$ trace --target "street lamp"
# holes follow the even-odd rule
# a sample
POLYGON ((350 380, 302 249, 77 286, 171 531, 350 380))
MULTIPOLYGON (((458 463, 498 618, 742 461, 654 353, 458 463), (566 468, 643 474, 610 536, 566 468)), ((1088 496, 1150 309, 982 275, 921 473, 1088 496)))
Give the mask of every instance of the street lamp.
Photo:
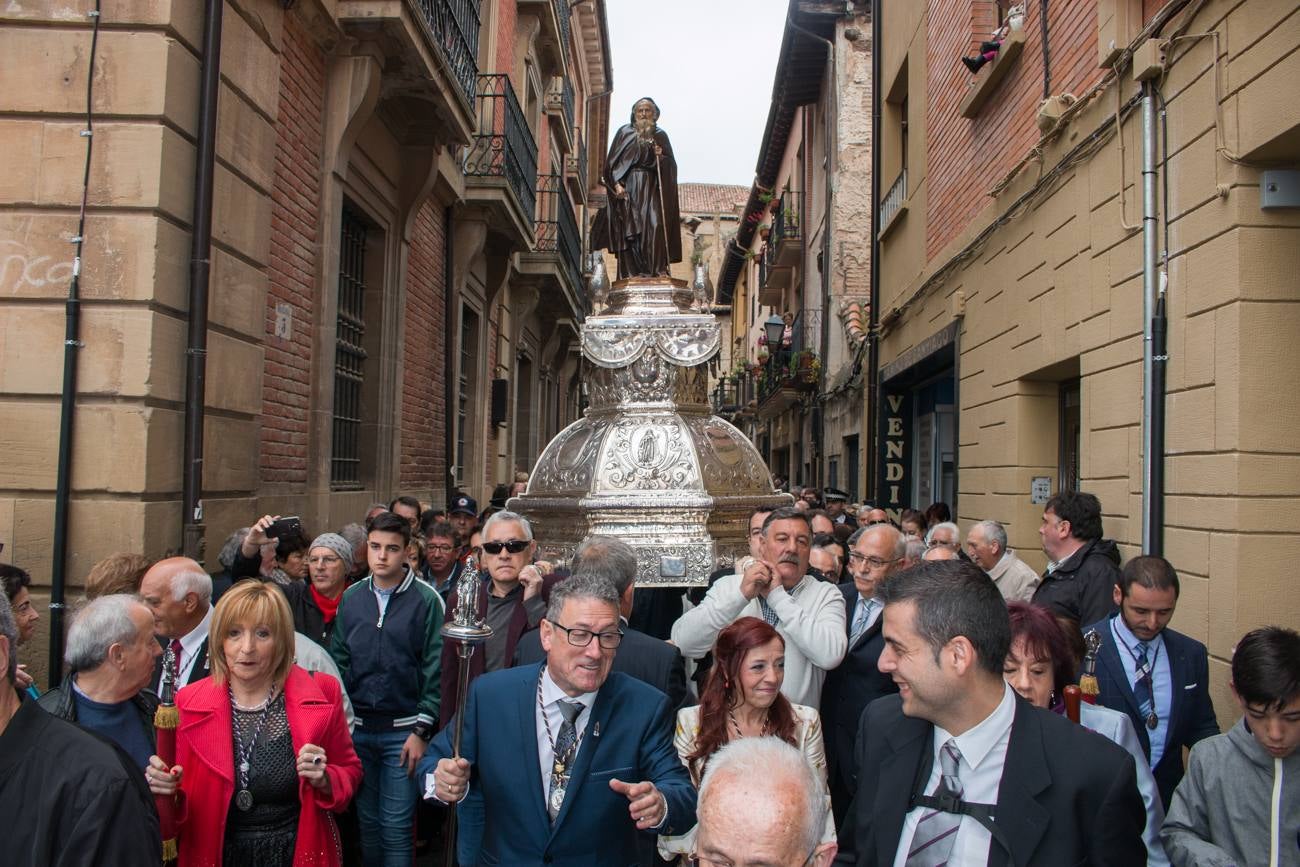
POLYGON ((767 341, 769 347, 780 347, 784 333, 785 321, 774 313, 762 324, 767 341))

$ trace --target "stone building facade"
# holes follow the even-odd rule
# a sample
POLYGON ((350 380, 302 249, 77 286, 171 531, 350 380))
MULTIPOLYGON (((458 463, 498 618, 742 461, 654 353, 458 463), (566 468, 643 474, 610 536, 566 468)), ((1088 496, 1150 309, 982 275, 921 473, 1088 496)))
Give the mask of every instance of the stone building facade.
POLYGON ((719 285, 719 299, 731 304, 732 328, 739 342, 734 362, 719 389, 718 411, 729 417, 755 441, 773 473, 796 485, 835 486, 857 498, 863 487, 862 378, 863 331, 855 326, 867 301, 870 280, 871 182, 871 53, 869 5, 791 1, 778 59, 766 132, 738 236, 729 249, 719 285), (789 325, 778 346, 768 345, 762 324, 772 316, 789 318, 789 325))
MULTIPOLYGON (((228 0, 223 5, 216 143, 202 493, 209 566, 227 533, 264 513, 298 514, 312 533, 360 519, 369 503, 407 492, 439 506, 456 486, 485 502, 493 486, 528 468, 547 438, 578 414, 576 333, 587 306, 580 286, 587 197, 606 141, 611 68, 603 0, 571 6, 560 0, 228 0)), ((96 560, 120 550, 155 556, 181 548, 181 492, 189 277, 204 2, 104 2, 93 71, 93 146, 80 285, 83 302, 73 434, 67 573, 73 587, 96 560)), ((50 580, 64 322, 84 164, 92 0, 9 5, 0 11, 0 140, 8 157, 0 198, 0 396, 8 422, 0 436, 0 532, 5 559, 30 569, 39 585, 50 580)))
POLYGON ((1300 623, 1300 596, 1293 592, 1290 563, 1300 552, 1300 536, 1286 516, 1300 494, 1300 428, 1293 404, 1278 394, 1300 372, 1299 209, 1262 207, 1263 172, 1300 163, 1300 111, 1292 94, 1300 66, 1300 11, 1286 2, 1147 2, 1120 0, 1049 4, 1045 50, 1040 4, 1027 4, 994 61, 974 77, 959 63, 1014 10, 993 2, 883 3, 880 247, 880 423, 872 459, 876 501, 893 509, 947 499, 962 524, 991 517, 1007 524, 1011 543, 1033 566, 1045 566, 1037 538, 1042 493, 1071 488, 1095 492, 1103 504, 1105 534, 1119 543, 1126 558, 1140 551, 1143 532, 1143 264, 1140 76, 1153 80, 1166 106, 1157 156, 1160 275, 1169 309, 1163 550, 1182 576, 1182 593, 1173 626, 1209 644, 1215 699, 1224 723, 1236 714, 1226 687, 1226 666, 1234 641, 1251 627, 1300 623))

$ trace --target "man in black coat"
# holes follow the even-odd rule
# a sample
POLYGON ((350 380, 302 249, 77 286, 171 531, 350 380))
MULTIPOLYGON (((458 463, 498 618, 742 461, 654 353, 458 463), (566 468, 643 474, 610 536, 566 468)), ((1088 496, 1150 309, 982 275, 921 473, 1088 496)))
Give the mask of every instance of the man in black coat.
POLYGON ((859 787, 839 836, 841 850, 836 863, 889 866, 898 858, 927 858, 920 862, 1055 867, 1059 865, 1142 865, 1147 857, 1142 834, 1145 818, 1133 757, 1110 741, 1018 697, 1004 681, 1002 670, 1011 642, 1009 616, 997 586, 978 568, 961 560, 926 561, 883 582, 877 592, 884 603, 884 648, 878 666, 897 683, 901 694, 876 700, 864 713, 860 729, 859 787))
POLYGON ((1115 609, 1112 599, 1112 590, 1119 576, 1119 553, 1114 543, 1104 539, 1100 502, 1093 494, 1063 490, 1046 503, 1039 531, 1043 550, 1052 563, 1035 592, 1032 601, 1049 608, 1056 614, 1067 616, 1080 624, 1089 624, 1109 616, 1115 609))
POLYGON ((1174 567, 1161 557, 1138 556, 1127 562, 1113 591, 1120 609, 1117 615, 1087 627, 1101 638, 1096 670, 1099 689, 1098 704, 1128 714, 1149 762, 1166 810, 1184 773, 1183 750, 1220 732, 1209 691, 1207 649, 1203 643, 1166 627, 1175 610, 1180 588, 1174 567))
POLYGON ((5 820, 3 863, 11 867, 43 867, 55 864, 71 867, 136 867, 161 863, 161 840, 157 815, 143 774, 118 746, 46 712, 31 701, 23 701, 15 686, 17 628, 7 598, 0 593, 0 813, 5 820))
POLYGON ((884 606, 876 596, 877 587, 888 576, 900 570, 905 550, 905 541, 901 532, 887 523, 858 530, 850 539, 849 567, 854 579, 839 586, 846 603, 846 627, 849 637, 848 651, 840 665, 828 672, 822 693, 821 714, 824 730, 832 805, 837 823, 843 820, 855 788, 854 760, 859 721, 866 706, 876 699, 897 692, 897 687, 890 677, 880 672, 877 663, 884 646, 881 615, 884 606))

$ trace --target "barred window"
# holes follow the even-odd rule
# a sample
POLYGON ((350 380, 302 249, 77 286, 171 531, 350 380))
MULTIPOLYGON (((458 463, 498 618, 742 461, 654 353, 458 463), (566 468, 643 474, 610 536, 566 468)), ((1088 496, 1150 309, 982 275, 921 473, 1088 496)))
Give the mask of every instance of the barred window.
POLYGON ((367 354, 364 348, 365 324, 365 252, 368 226, 357 212, 345 205, 342 215, 336 332, 331 470, 331 484, 334 489, 353 489, 361 487, 361 433, 363 409, 364 370, 367 354))

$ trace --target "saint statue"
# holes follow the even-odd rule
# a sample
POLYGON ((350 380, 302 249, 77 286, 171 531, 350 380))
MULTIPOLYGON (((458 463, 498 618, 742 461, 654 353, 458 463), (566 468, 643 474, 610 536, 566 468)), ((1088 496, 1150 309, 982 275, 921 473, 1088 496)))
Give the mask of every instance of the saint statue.
POLYGON ((592 248, 608 250, 617 257, 619 279, 634 277, 664 277, 669 275, 669 264, 682 260, 676 164, 667 134, 657 126, 660 110, 651 98, 642 98, 634 104, 630 123, 617 129, 607 156, 602 179, 608 193, 607 205, 594 217, 592 229, 592 248))

